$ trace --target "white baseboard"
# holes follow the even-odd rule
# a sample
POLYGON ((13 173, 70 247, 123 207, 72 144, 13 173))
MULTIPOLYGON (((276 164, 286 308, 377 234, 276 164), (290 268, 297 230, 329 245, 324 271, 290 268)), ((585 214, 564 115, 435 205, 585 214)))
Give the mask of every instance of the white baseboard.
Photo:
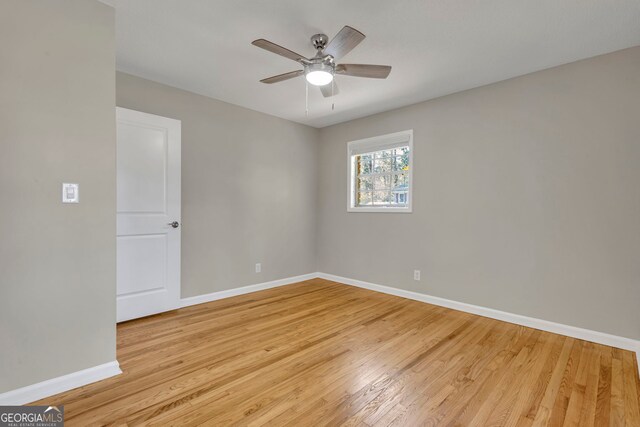
POLYGON ((120 369, 117 361, 113 361, 69 374, 34 384, 14 390, 0 394, 0 405, 23 405, 29 403, 63 392, 114 376, 123 372, 120 369))
MULTIPOLYGON (((375 291, 423 302, 499 320, 541 330, 636 352, 637 363, 640 369, 640 341, 618 336, 511 313, 424 294, 330 274, 318 272, 271 281, 218 292, 181 299, 179 307, 185 307, 299 282, 316 278, 320 278, 375 291)), ((117 360, 80 371, 0 394, 0 405, 21 405, 117 375, 121 373, 117 360)))
POLYGON ((562 324, 479 306, 405 290, 325 273, 318 273, 318 277, 328 280, 401 297, 436 305, 482 316, 541 330, 592 342, 635 352, 639 368, 640 370, 640 341, 605 333, 562 324))
POLYGON ((258 291, 295 283, 316 278, 321 278, 375 291, 441 306, 490 318, 592 342, 635 352, 639 369, 640 369, 640 341, 605 333, 516 314, 424 294, 325 273, 316 272, 228 290, 181 299, 180 307, 185 307, 258 291))
POLYGON ((180 302, 180 308, 213 301, 254 292, 291 284, 319 277, 317 273, 310 273, 308 274, 285 278, 272 281, 221 291, 211 293, 192 297, 182 298, 180 302))

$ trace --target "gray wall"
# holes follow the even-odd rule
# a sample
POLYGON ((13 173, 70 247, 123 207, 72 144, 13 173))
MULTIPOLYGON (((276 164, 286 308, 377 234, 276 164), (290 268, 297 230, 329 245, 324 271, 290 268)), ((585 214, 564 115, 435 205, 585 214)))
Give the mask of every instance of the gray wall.
POLYGON ((320 271, 633 338, 640 339, 640 68, 640 46, 323 129, 321 133, 318 250, 320 271), (414 129, 414 212, 410 214, 346 213, 346 145, 348 141, 407 129, 414 129), (422 270, 422 281, 413 281, 413 269, 422 270))
POLYGON ((114 10, 100 3, 86 0, 36 1, 4 1, 0 3, 0 206, 2 217, 0 225, 0 392, 6 391, 115 360, 115 153, 114 10), (80 205, 61 204, 61 182, 80 183, 80 205))
POLYGON ((117 73, 117 106, 182 120, 182 298, 313 272, 316 271, 316 226, 318 130, 219 101, 122 73, 117 73), (255 273, 256 262, 262 263, 262 273, 255 273))

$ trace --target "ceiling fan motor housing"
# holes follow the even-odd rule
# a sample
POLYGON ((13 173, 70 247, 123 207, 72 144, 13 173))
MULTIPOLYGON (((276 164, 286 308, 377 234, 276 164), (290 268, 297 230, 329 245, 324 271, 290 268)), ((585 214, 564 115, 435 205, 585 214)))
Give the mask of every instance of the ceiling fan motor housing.
POLYGON ((313 58, 305 65, 305 72, 318 71, 324 71, 333 74, 335 73, 335 65, 331 57, 327 55, 328 56, 313 58))

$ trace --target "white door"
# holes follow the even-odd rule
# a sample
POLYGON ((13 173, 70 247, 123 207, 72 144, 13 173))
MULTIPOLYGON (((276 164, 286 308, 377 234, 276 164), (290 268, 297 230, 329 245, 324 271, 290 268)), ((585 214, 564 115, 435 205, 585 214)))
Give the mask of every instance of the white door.
POLYGON ((117 107, 116 111, 117 121, 117 321, 123 321, 177 308, 180 296, 181 154, 181 121, 117 107))

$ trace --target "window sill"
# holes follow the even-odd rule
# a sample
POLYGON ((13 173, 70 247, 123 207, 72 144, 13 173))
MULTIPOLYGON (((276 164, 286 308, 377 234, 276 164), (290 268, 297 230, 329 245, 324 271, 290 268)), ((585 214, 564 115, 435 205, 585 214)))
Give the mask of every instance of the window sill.
POLYGON ((348 207, 347 212, 352 213, 412 213, 412 209, 410 207, 402 208, 390 208, 370 207, 372 208, 364 207, 348 207))

